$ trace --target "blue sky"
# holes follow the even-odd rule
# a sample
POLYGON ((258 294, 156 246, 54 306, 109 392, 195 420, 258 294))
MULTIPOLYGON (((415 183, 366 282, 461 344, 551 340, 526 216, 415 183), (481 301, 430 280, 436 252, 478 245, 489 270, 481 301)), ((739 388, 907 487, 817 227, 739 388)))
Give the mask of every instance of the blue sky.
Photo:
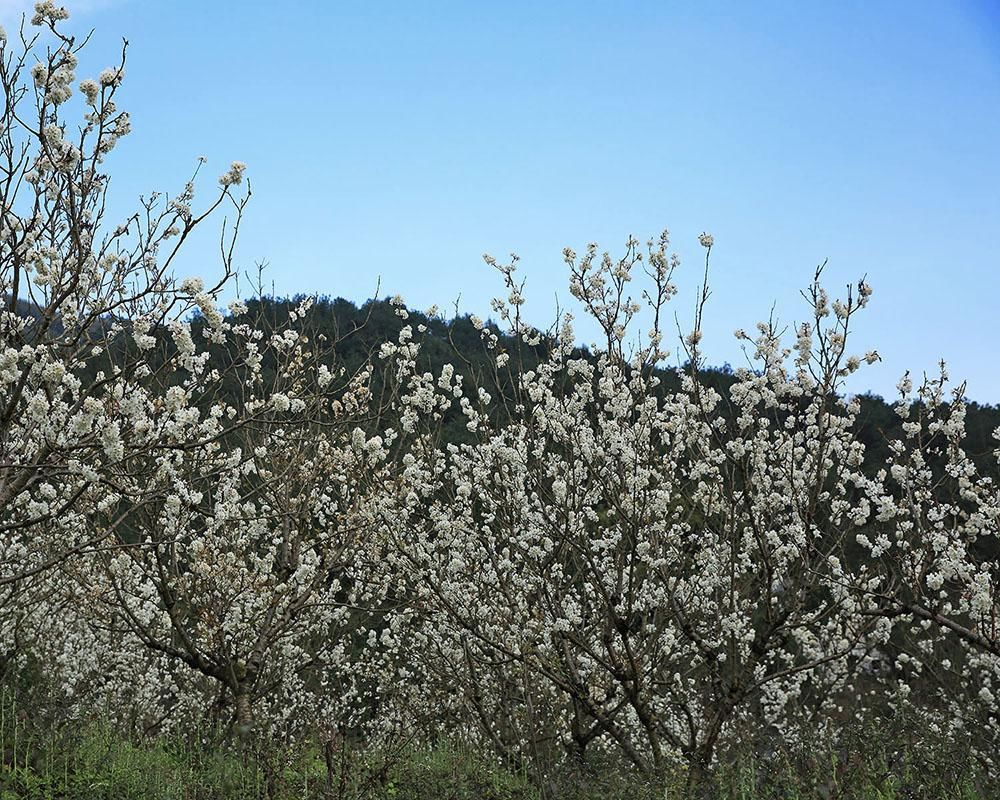
MULTIPOLYGON (((87 0, 73 17, 74 27, 97 29, 79 76, 112 63, 123 35, 131 41, 122 104, 132 112, 134 130, 112 157, 114 207, 124 212, 141 191, 179 191, 199 155, 209 157, 203 198, 231 159, 247 161, 254 192, 237 255, 244 268, 264 260, 277 293, 318 292, 360 301, 372 295, 379 275, 383 294, 401 293, 412 307, 452 306, 485 316, 501 283, 481 261, 481 253, 521 255, 532 320, 551 322, 556 296, 568 303, 562 247, 580 249, 593 240, 617 254, 630 233, 644 241, 668 226, 682 263, 674 309, 688 325, 701 268, 697 235, 704 229, 716 236, 705 346, 710 362, 746 363, 731 332, 775 313, 790 324, 806 315, 799 293, 824 258, 833 290, 865 274, 876 291, 853 339, 858 352, 877 347, 885 361, 859 373, 850 388, 891 394, 903 370, 932 371, 941 357, 975 400, 1000 403, 1000 338, 996 325, 1000 278, 1000 9, 989 2, 688 3, 456 3, 222 2, 87 0)), ((193 241, 183 270, 210 274, 217 264, 216 228, 193 241)), ((0 17, 8 24, 18 2, 0 0, 0 17)), ((580 324, 581 339, 594 336, 593 328, 580 324)))

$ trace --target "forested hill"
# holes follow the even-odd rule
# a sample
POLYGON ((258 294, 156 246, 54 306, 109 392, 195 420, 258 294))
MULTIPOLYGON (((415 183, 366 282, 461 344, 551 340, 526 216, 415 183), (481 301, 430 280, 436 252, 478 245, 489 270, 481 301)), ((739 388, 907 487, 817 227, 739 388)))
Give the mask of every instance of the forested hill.
MULTIPOLYGON (((371 300, 359 306, 347 299, 320 297, 310 309, 305 323, 314 333, 338 342, 337 351, 343 365, 350 371, 357 370, 375 355, 383 342, 396 341, 402 328, 408 324, 421 344, 419 360, 423 369, 438 375, 444 363, 451 363, 463 375, 467 386, 482 387, 494 397, 510 396, 511 382, 518 368, 528 370, 535 368, 545 354, 546 343, 531 348, 503 333, 497 325, 488 321, 483 326, 498 339, 498 350, 513 354, 507 369, 496 371, 492 353, 484 343, 482 330, 476 326, 471 315, 456 316, 450 320, 407 309, 405 320, 389 300, 371 300)), ((900 435, 902 420, 888 401, 871 393, 860 396, 861 410, 856 433, 866 447, 866 462, 873 470, 888 459, 887 440, 900 435)), ((992 436, 1000 425, 1000 405, 984 404, 971 400, 967 408, 965 449, 985 475, 999 475, 1000 471, 994 452, 1000 444, 992 436)), ((267 328, 284 326, 302 298, 290 298, 270 298, 249 303, 251 317, 268 320, 267 328)), ((716 389, 726 398, 735 378, 733 370, 727 366, 705 368, 701 374, 702 382, 716 389)), ((463 420, 457 412, 446 421, 443 434, 448 441, 464 441, 470 439, 463 420)), ((663 392, 679 389, 681 372, 678 368, 663 368, 659 375, 663 392)), ((28 303, 18 302, 16 314, 35 317, 28 303)), ((588 358, 588 351, 582 347, 579 354, 588 358)))
MULTIPOLYGON (((451 363, 464 375, 469 384, 482 387, 496 397, 501 389, 509 393, 510 385, 497 387, 497 377, 502 383, 509 381, 509 375, 494 370, 492 355, 484 344, 482 333, 469 314, 447 320, 408 309, 405 321, 388 300, 371 300, 360 306, 342 298, 331 299, 324 297, 317 300, 309 312, 308 325, 331 340, 339 340, 338 351, 346 367, 356 369, 368 360, 384 341, 396 341, 401 329, 408 324, 421 342, 420 358, 423 368, 437 375, 444 363, 451 363)), ((887 438, 894 438, 900 433, 902 421, 891 404, 871 393, 860 396, 861 406, 857 434, 866 446, 866 462, 874 469, 888 459, 887 438)), ((1000 425, 1000 406, 969 401, 966 420, 967 435, 965 449, 985 474, 995 475, 999 472, 994 451, 1000 444, 992 436, 1000 425)), ((521 369, 533 369, 544 354, 544 343, 534 348, 526 347, 505 334, 491 321, 485 325, 498 339, 498 349, 514 354, 509 365, 511 373, 521 364, 521 369)), ((301 298, 264 300, 264 308, 252 308, 279 325, 285 323, 301 298)), ((735 377, 729 366, 703 369, 702 380, 726 397, 735 377)), ((664 368, 660 375, 664 392, 679 388, 681 371, 676 368, 664 368)), ((460 441, 467 437, 462 420, 456 417, 447 423, 444 433, 449 440, 460 441)))

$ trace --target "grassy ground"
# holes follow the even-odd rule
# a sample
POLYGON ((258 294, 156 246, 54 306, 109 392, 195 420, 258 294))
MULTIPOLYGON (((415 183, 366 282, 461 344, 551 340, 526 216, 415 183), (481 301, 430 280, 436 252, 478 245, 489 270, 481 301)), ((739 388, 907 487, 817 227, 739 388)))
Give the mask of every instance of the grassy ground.
MULTIPOLYGON (((16 798, 82 800, 240 800, 268 797, 268 771, 260 757, 223 746, 193 749, 176 740, 136 745, 106 726, 93 725, 70 736, 22 738, 16 743, 4 740, 4 762, 0 770, 0 800, 16 798)), ((507 771, 480 755, 452 745, 409 750, 387 760, 382 756, 355 756, 340 762, 331 785, 322 753, 303 751, 281 767, 270 771, 273 796, 279 800, 322 798, 378 798, 388 800, 551 800, 566 798, 585 800, 684 800, 690 796, 682 770, 653 785, 630 773, 614 769, 564 770, 550 776, 507 771)), ((746 759, 718 770, 716 786, 706 796, 729 800, 805 800, 809 798, 871 798, 875 800, 931 799, 982 800, 999 797, 998 789, 956 769, 941 769, 941 764, 915 763, 890 767, 881 753, 857 753, 850 755, 825 754, 792 762, 786 759, 766 765, 746 759)))
MULTIPOLYGON (((273 743, 248 744, 223 737, 166 737, 136 742, 108 723, 56 724, 28 711, 21 698, 0 687, 0 800, 255 800, 326 800, 330 798, 392 800, 668 800, 692 799, 683 768, 652 783, 618 764, 594 762, 582 767, 562 767, 549 773, 504 769, 485 754, 451 743, 372 753, 357 747, 325 752, 310 746, 279 756, 273 743)), ((696 799, 741 800, 995 800, 1000 797, 1000 785, 977 774, 966 752, 930 741, 916 725, 903 725, 892 732, 882 726, 856 732, 836 750, 819 741, 766 758, 748 753, 727 758, 714 773, 715 785, 696 799)))

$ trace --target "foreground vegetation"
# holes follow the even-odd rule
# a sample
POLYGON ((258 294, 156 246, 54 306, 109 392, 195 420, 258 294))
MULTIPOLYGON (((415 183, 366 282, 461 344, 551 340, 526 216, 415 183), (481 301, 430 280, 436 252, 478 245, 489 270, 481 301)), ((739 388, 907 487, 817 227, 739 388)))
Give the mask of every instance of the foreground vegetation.
POLYGON ((689 800, 805 800, 815 798, 850 800, 984 800, 994 797, 993 787, 962 752, 898 729, 887 739, 885 728, 858 731, 838 750, 823 742, 788 752, 743 753, 717 770, 710 786, 692 790, 683 767, 653 781, 617 764, 564 765, 545 775, 502 767, 477 747, 454 742, 405 746, 391 751, 376 751, 346 742, 333 755, 333 770, 321 748, 300 747, 282 754, 279 766, 264 763, 275 754, 255 752, 216 732, 203 731, 196 741, 174 736, 136 742, 107 721, 72 727, 40 729, 19 713, 16 698, 5 693, 0 721, 0 800, 248 800, 270 798, 277 800, 364 800, 689 800))

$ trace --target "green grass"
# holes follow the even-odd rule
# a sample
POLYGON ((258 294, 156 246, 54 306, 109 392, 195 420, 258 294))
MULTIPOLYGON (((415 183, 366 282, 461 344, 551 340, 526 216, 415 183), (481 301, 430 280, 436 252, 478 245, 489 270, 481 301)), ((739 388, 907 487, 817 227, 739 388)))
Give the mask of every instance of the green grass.
MULTIPOLYGON (((0 800, 256 800, 326 800, 330 798, 388 800, 667 800, 691 800, 683 766, 653 782, 611 760, 551 768, 504 769, 484 753, 453 742, 399 748, 393 751, 365 749, 358 743, 332 753, 332 775, 320 747, 309 744, 292 751, 278 750, 273 742, 240 742, 220 734, 136 740, 106 722, 52 724, 22 709, 17 695, 0 690, 0 800)), ((880 727, 857 731, 837 749, 818 741, 766 757, 749 752, 732 754, 714 771, 714 785, 697 793, 698 800, 990 800, 1000 797, 1000 785, 977 774, 962 750, 928 739, 913 725, 890 734, 880 727)))
MULTIPOLYGON (((17 764, 11 762, 9 745, 0 772, 0 800, 78 800, 243 800, 268 797, 265 770, 257 757, 222 744, 198 750, 167 739, 136 745, 106 726, 92 725, 61 738, 25 740, 17 764)), ((688 800, 683 769, 653 784, 630 772, 614 769, 564 769, 547 776, 500 769, 492 760, 461 746, 410 749, 387 760, 382 754, 356 752, 328 789, 325 763, 319 751, 302 750, 272 774, 275 799, 376 798, 380 800, 608 800, 688 800)), ((999 795, 970 778, 950 780, 916 764, 894 771, 876 757, 858 755, 844 759, 833 756, 806 761, 763 764, 746 759, 718 769, 715 788, 698 796, 730 800, 811 800, 821 798, 888 800, 948 800, 988 800, 999 795)))

